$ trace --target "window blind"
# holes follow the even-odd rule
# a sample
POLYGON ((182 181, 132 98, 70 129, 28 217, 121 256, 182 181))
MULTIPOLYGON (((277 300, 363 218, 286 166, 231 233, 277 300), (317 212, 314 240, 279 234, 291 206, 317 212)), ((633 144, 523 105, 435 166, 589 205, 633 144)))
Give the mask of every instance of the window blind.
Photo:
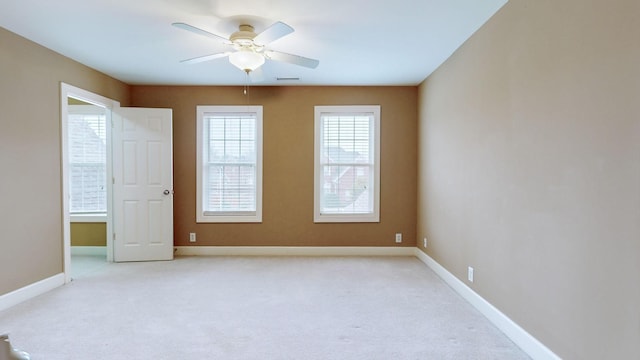
POLYGON ((223 114, 204 114, 205 135, 204 144, 205 160, 203 169, 204 179, 204 192, 203 209, 205 215, 216 215, 220 214, 233 215, 256 214, 256 161, 257 157, 256 138, 256 115, 252 113, 237 113, 223 114))
POLYGON ((68 120, 69 146, 70 184, 70 193, 71 197, 70 208, 70 213, 103 213, 107 212, 106 189, 106 116, 94 114, 70 114, 68 120))
POLYGON ((373 201, 374 162, 373 139, 373 114, 321 114, 320 163, 321 178, 320 197, 320 213, 325 214, 366 214, 374 212, 373 201))

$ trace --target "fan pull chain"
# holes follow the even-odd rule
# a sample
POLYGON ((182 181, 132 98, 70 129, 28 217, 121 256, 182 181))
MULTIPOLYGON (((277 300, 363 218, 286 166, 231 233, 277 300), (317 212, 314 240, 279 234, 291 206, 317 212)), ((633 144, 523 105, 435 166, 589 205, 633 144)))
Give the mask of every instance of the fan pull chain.
POLYGON ((245 70, 246 76, 246 81, 244 86, 243 93, 246 97, 247 95, 247 102, 249 102, 249 80, 250 82, 249 74, 250 70, 245 70))

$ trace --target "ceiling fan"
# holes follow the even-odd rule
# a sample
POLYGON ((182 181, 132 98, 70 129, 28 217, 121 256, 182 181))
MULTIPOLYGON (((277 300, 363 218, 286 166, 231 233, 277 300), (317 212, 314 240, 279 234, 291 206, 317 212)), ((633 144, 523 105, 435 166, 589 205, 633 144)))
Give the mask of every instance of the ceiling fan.
POLYGON ((247 24, 240 24, 238 30, 230 35, 228 39, 224 37, 182 22, 178 22, 171 24, 175 27, 217 40, 233 48, 233 51, 227 51, 183 60, 180 62, 191 64, 227 57, 232 64, 247 73, 255 70, 264 64, 266 59, 283 62, 314 69, 318 66, 319 62, 318 60, 273 50, 267 47, 270 43, 287 35, 293 32, 293 28, 282 22, 276 22, 258 34, 254 32, 254 26, 247 24))

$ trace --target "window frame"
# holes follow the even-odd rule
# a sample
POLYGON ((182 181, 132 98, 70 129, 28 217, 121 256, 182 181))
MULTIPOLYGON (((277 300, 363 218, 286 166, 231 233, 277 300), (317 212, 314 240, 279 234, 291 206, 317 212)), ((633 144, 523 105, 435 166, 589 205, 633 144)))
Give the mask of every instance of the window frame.
POLYGON ((314 111, 314 223, 369 223, 380 222, 380 105, 340 105, 338 106, 315 106, 314 111), (326 114, 346 115, 351 116, 359 114, 370 114, 372 117, 372 130, 370 134, 373 145, 371 150, 373 154, 373 208, 371 213, 322 213, 321 208, 322 180, 321 178, 322 174, 321 162, 323 118, 326 114))
POLYGON ((210 105, 198 105, 196 110, 197 112, 197 127, 196 132, 197 140, 196 173, 196 223, 262 223, 262 201, 263 157, 263 110, 262 106, 232 106, 210 105), (206 114, 231 114, 229 113, 255 114, 256 118, 256 144, 256 162, 255 167, 256 171, 255 198, 256 212, 239 212, 235 213, 223 212, 219 214, 212 213, 211 211, 205 212, 203 208, 204 202, 204 170, 206 158, 204 153, 205 129, 204 122, 206 114))

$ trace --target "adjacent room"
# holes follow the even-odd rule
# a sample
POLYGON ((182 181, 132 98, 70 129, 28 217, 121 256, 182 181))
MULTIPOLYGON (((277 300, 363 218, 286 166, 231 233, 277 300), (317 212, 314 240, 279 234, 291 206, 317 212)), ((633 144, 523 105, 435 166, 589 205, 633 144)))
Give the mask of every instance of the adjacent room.
POLYGON ((596 1, 459 0, 368 2, 274 0, 270 2, 209 0, 67 1, 8 0, 0 4, 0 116, 0 336, 0 360, 15 347, 41 359, 174 359, 187 358, 258 359, 640 359, 640 153, 640 3, 632 0, 596 1))

